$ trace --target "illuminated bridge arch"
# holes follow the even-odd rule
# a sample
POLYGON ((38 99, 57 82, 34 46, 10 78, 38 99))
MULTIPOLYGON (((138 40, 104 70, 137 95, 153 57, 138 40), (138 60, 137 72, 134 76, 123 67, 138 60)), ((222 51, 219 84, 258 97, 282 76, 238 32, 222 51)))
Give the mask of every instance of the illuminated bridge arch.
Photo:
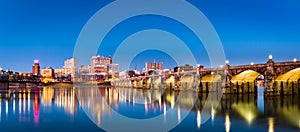
POLYGON ((296 68, 286 73, 280 75, 276 78, 274 87, 279 91, 282 93, 285 92, 285 94, 298 94, 300 90, 300 68, 296 68))
POLYGON ((199 87, 201 92, 208 92, 210 91, 217 92, 221 91, 222 85, 222 76, 218 74, 208 74, 204 76, 203 76, 200 81, 199 87))
POLYGON ((186 74, 182 76, 181 75, 180 83, 182 84, 180 84, 183 89, 192 89, 195 81, 194 82, 195 78, 194 74, 186 74))
POLYGON ((246 70, 232 77, 231 82, 233 84, 232 87, 234 87, 236 91, 236 92, 240 93, 249 92, 257 92, 257 81, 256 83, 257 78, 261 76, 261 74, 255 71, 251 70, 246 70))

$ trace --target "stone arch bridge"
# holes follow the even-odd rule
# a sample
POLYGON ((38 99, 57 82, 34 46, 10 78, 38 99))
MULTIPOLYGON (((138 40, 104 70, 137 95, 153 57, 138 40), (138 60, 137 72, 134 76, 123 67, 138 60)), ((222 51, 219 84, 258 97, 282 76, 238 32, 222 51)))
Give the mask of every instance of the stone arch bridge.
POLYGON ((231 66, 228 62, 224 67, 216 68, 205 68, 202 66, 197 67, 195 70, 183 72, 163 73, 159 75, 142 76, 130 78, 120 79, 116 79, 110 82, 114 86, 118 86, 140 88, 154 88, 152 89, 168 88, 177 90, 192 89, 203 93, 208 92, 238 93, 256 93, 259 85, 265 88, 265 93, 274 95, 295 94, 300 93, 300 61, 286 62, 274 62, 271 56, 268 61, 264 64, 254 64, 238 66, 231 66))

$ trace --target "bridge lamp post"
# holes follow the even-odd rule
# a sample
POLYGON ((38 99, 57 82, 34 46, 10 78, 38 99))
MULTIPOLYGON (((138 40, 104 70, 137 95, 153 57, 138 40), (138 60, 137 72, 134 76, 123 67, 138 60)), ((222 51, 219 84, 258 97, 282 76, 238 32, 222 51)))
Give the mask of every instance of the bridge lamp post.
POLYGON ((269 55, 269 59, 272 60, 273 58, 273 56, 271 55, 269 55))
POLYGON ((229 64, 229 60, 226 60, 225 63, 228 64, 229 64))

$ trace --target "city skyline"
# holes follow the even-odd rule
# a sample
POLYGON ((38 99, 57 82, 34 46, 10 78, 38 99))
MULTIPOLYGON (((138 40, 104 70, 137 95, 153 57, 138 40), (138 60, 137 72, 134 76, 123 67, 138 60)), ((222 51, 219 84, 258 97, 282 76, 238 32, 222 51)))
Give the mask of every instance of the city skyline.
MULTIPOLYGON (((32 3, 11 1, 0 4, 0 17, 4 19, 0 23, 0 41, 2 50, 0 67, 4 69, 9 69, 14 71, 27 72, 31 72, 32 60, 39 59, 42 67, 59 67, 63 65, 63 61, 73 56, 73 50, 78 36, 84 25, 93 14, 111 1, 106 0, 100 1, 78 1, 47 1, 47 3, 38 1, 32 3)), ((300 58, 298 53, 300 40, 297 36, 300 32, 300 22, 298 6, 300 2, 291 0, 283 2, 266 0, 260 1, 245 1, 232 0, 228 1, 188 1, 202 11, 214 26, 222 42, 226 57, 232 65, 250 64, 250 62, 259 63, 265 63, 271 53, 274 57, 274 61, 293 61, 294 58, 300 58)), ((126 37, 130 34, 146 27, 151 28, 164 29, 180 36, 192 50, 193 53, 197 53, 197 62, 209 68, 209 61, 205 50, 201 43, 197 41, 191 33, 177 22, 170 19, 159 16, 151 15, 146 15, 132 18, 120 23, 107 37, 103 42, 103 49, 106 51, 98 51, 98 54, 105 56, 113 55, 115 49, 122 41, 126 37)), ((131 67, 138 65, 138 70, 140 70, 146 61, 151 62, 155 59, 160 62, 164 62, 164 67, 173 68, 175 64, 173 60, 165 54, 159 51, 145 51, 135 58, 132 63, 131 67)))

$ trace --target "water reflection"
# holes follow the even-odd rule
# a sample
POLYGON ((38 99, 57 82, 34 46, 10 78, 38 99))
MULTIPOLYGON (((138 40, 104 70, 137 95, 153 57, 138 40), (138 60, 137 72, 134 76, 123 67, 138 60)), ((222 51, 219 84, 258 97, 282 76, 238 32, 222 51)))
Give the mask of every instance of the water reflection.
MULTIPOLYGON (((87 108, 85 112, 91 117, 97 126, 102 126, 106 123, 112 120, 112 116, 113 112, 117 112, 126 117, 137 119, 144 119, 155 118, 162 115, 161 123, 162 127, 170 122, 181 123, 183 127, 188 127, 189 130, 194 131, 200 130, 207 131, 212 130, 229 132, 230 131, 256 130, 258 128, 271 132, 278 131, 299 131, 300 127, 300 103, 298 95, 288 96, 264 96, 261 99, 259 94, 227 95, 223 95, 222 99, 218 107, 210 106, 208 114, 202 111, 209 95, 205 94, 197 94, 192 90, 177 91, 163 90, 150 90, 116 87, 112 88, 106 87, 86 87, 82 88, 64 87, 52 88, 54 87, 45 87, 42 89, 22 89, 18 90, 12 89, 8 91, 0 93, 0 123, 4 122, 8 120, 15 120, 19 123, 32 123, 38 126, 45 120, 45 114, 56 111, 59 116, 61 112, 65 116, 57 117, 63 119, 68 115, 72 117, 77 116, 79 106, 87 108), (184 114, 190 107, 192 109, 188 117, 184 119, 184 114), (204 122, 204 116, 211 116, 211 122, 204 122), (171 110, 175 111, 170 114, 167 113, 171 110), (204 128, 202 125, 206 125, 204 128)), ((173 129, 181 131, 180 127, 173 129)), ((117 126, 121 128, 124 126, 117 126)))
POLYGON ((1 98, 0 99, 0 120, 4 120, 17 119, 19 123, 30 122, 34 123, 34 124, 38 125, 41 120, 40 117, 40 112, 47 113, 47 111, 51 111, 54 106, 64 109, 62 110, 72 116, 77 113, 78 107, 78 103, 76 98, 74 88, 59 88, 45 87, 41 89, 36 88, 30 89, 11 89, 7 91, 2 91, 0 94, 1 98))
POLYGON ((230 124, 231 126, 229 114, 226 114, 225 119, 225 128, 226 132, 230 132, 230 124))
MULTIPOLYGON (((166 123, 175 119, 172 117, 166 116, 167 111, 170 109, 175 109, 177 114, 175 120, 179 123, 183 120, 181 113, 192 106, 193 108, 190 114, 194 116, 196 120, 192 121, 196 128, 200 130, 201 126, 204 122, 201 121, 201 117, 206 116, 207 113, 203 113, 201 112, 207 99, 207 94, 200 94, 196 96, 195 91, 177 91, 149 90, 126 88, 86 88, 78 90, 78 96, 84 99, 80 99, 80 104, 83 106, 88 106, 88 112, 91 117, 97 117, 97 122, 99 126, 103 120, 109 120, 113 110, 124 116, 137 119, 147 119, 155 117, 162 114, 164 118, 162 122, 166 123), (179 97, 179 92, 181 92, 182 100, 177 100, 179 97), (103 98, 104 100, 97 98, 90 98, 95 96, 103 98), (178 105, 174 105, 176 101, 179 101, 178 105), (105 105, 111 106, 106 108, 105 105)), ((247 124, 247 126, 251 128, 262 127, 270 131, 276 131, 277 128, 282 129, 295 130, 299 129, 300 117, 299 96, 286 96, 282 97, 278 96, 268 96, 261 98, 261 95, 255 94, 246 94, 242 95, 223 95, 220 105, 216 108, 212 106, 210 113, 211 119, 213 126, 216 120, 224 120, 223 128, 224 127, 223 131, 229 132, 237 126, 230 126, 233 124, 247 124), (254 123, 256 122, 267 122, 265 123, 254 123), (284 121, 281 120, 283 116, 284 121), (269 124, 265 126, 264 124, 269 124)))

